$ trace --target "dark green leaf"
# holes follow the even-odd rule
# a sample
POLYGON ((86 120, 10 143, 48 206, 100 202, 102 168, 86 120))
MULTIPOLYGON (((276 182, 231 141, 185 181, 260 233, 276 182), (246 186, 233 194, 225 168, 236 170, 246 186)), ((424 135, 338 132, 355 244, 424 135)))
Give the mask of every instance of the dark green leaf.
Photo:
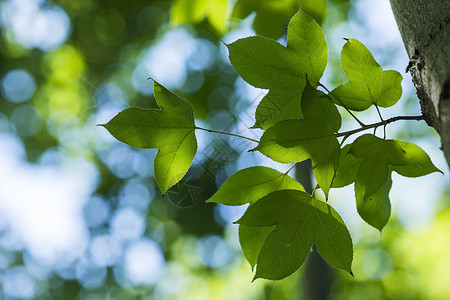
POLYGON ((332 183, 338 163, 340 147, 335 134, 341 125, 341 118, 339 113, 330 99, 326 97, 323 93, 314 89, 307 82, 302 98, 302 108, 304 115, 304 120, 290 120, 282 121, 267 130, 262 137, 259 144, 255 149, 274 160, 282 163, 303 161, 308 158, 312 158, 314 174, 320 186, 327 196, 332 183))
POLYGON ((283 190, 271 193, 252 205, 237 223, 252 227, 266 227, 275 225, 276 227, 265 240, 257 259, 257 264, 255 278, 263 278, 276 280, 281 279, 295 272, 303 263, 315 242, 319 252, 331 265, 351 272, 351 265, 353 254, 352 244, 350 235, 345 225, 337 212, 326 203, 319 200, 304 192, 292 190, 283 190))
POLYGON ((386 181, 389 173, 388 168, 389 165, 396 166, 404 165, 409 163, 409 160, 405 152, 395 140, 384 140, 370 134, 366 134, 358 138, 351 146, 349 153, 350 153, 358 157, 364 157, 364 158, 359 167, 355 184, 355 190, 358 190, 363 200, 366 200, 380 188, 386 181))
POLYGON ((391 205, 389 197, 389 192, 392 185, 392 181, 390 176, 388 176, 386 182, 373 194, 364 201, 364 191, 360 185, 355 185, 355 194, 357 206, 357 210, 362 219, 372 226, 376 228, 381 231, 388 221, 390 217, 391 211, 391 205))

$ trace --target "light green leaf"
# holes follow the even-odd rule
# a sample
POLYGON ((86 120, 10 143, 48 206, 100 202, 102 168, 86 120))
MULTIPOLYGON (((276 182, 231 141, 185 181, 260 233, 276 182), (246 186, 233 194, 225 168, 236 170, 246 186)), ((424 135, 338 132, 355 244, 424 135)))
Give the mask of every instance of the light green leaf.
POLYGON ((380 231, 380 232, 387 223, 390 217, 391 211, 391 205, 389 197, 389 192, 391 188, 392 184, 391 176, 388 175, 386 182, 373 194, 364 201, 364 191, 360 185, 355 185, 355 193, 357 208, 357 210, 362 219, 372 226, 380 231))
POLYGON ((269 234, 273 229, 272 227, 249 227, 241 224, 239 227, 239 241, 244 254, 252 269, 253 270, 257 262, 257 258, 260 251, 264 242, 269 234))
POLYGON ((308 74, 308 79, 315 88, 318 85, 319 81, 323 74, 327 63, 328 53, 325 37, 321 28, 317 23, 300 9, 300 10, 291 20, 288 27, 287 40, 287 48, 291 50, 298 58, 301 62, 303 71, 308 74))
POLYGON ((340 152, 339 166, 335 177, 333 181, 332 188, 340 188, 351 184, 356 181, 357 175, 357 171, 363 159, 354 156, 348 153, 352 144, 350 144, 343 147, 340 152))
POLYGON ((281 279, 295 272, 304 262, 313 244, 316 243, 319 252, 331 265, 345 270, 351 273, 351 265, 353 254, 351 237, 343 221, 334 209, 326 203, 316 199, 304 192, 293 190, 282 190, 271 193, 252 205, 237 223, 252 227, 266 227, 276 225, 275 229, 267 236, 257 258, 255 278, 263 278, 275 280, 281 279))
POLYGON ((284 163, 302 161, 308 158, 312 158, 314 174, 320 186, 327 196, 333 180, 338 164, 340 147, 335 134, 339 129, 341 125, 341 118, 339 113, 330 99, 326 97, 323 93, 314 89, 307 82, 302 98, 302 108, 304 115, 304 119, 300 120, 290 120, 282 121, 267 130, 263 135, 258 146, 253 150, 257 150, 276 161, 284 163))
POLYGON ((276 190, 289 189, 296 189, 304 191, 304 190, 301 184, 287 175, 267 167, 255 166, 238 171, 228 178, 216 193, 209 199, 205 202, 214 202, 232 206, 242 205, 248 203, 252 204, 264 196, 276 190))
POLYGON ((400 146, 406 153, 407 158, 409 159, 409 163, 405 165, 399 166, 393 166, 392 169, 402 176, 409 177, 418 177, 426 175, 434 172, 438 172, 442 173, 432 162, 431 160, 424 150, 423 150, 418 146, 412 143, 396 140, 396 141, 400 146))
POLYGON ((273 40, 262 36, 254 36, 241 39, 227 45, 229 52, 229 58, 234 68, 243 79, 255 87, 269 89, 282 89, 288 86, 294 85, 298 85, 299 90, 303 89, 305 82, 305 72, 301 67, 301 63, 297 57, 289 50, 280 44, 273 40))
POLYGON ((116 138, 120 141, 134 147, 141 148, 158 148, 159 150, 155 159, 155 177, 162 194, 163 194, 184 176, 192 163, 197 150, 197 144, 195 134, 195 127, 193 109, 190 103, 185 100, 178 97, 166 89, 155 81, 154 86, 154 92, 157 103, 161 109, 151 109, 129 108, 121 112, 107 123, 102 125, 116 138))
POLYGON ((363 200, 365 201, 380 188, 386 181, 389 173, 388 168, 389 165, 396 166, 404 165, 409 163, 409 160, 405 152, 395 140, 384 140, 370 134, 367 134, 360 137, 353 142, 349 151, 352 154, 358 157, 364 157, 364 158, 359 167, 355 184, 355 190, 358 190, 363 200))
POLYGON ((365 110, 372 105, 376 105, 382 107, 389 107, 395 104, 400 98, 402 93, 401 82, 403 78, 397 71, 383 71, 379 64, 375 60, 369 50, 360 42, 354 39, 349 39, 342 49, 341 56, 341 64, 348 78, 349 82, 338 87, 331 92, 330 96, 335 103, 343 106, 351 110, 360 111, 365 110))

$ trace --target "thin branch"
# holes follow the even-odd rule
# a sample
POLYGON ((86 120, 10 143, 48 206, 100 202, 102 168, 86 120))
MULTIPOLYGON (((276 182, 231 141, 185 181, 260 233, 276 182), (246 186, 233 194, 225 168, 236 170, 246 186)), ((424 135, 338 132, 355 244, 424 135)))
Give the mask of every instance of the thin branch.
POLYGON ((259 141, 251 138, 235 134, 231 133, 224 132, 212 130, 199 127, 195 127, 195 129, 206 131, 208 132, 221 134, 231 136, 237 137, 248 140, 258 143, 259 143, 259 141))
POLYGON ((347 136, 372 128, 376 128, 380 126, 386 126, 386 125, 396 121, 403 120, 418 120, 416 121, 424 120, 424 116, 422 115, 420 116, 399 116, 388 119, 377 123, 366 125, 364 127, 353 130, 340 133, 338 133, 334 136, 338 137, 343 136, 347 136))
POLYGON ((378 106, 375 104, 375 106, 381 121, 385 121, 384 120, 382 116, 378 106))

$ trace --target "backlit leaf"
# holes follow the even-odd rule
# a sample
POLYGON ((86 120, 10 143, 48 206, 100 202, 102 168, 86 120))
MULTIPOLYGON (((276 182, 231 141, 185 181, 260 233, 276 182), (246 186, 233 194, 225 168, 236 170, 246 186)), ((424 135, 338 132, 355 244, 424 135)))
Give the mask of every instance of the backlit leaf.
POLYGON ((242 205, 248 203, 252 204, 264 196, 274 191, 285 189, 296 189, 304 191, 304 190, 301 184, 287 175, 270 168, 261 166, 255 166, 238 171, 225 181, 220 188, 207 202, 214 202, 232 206, 242 205))
POLYGON ((197 150, 197 144, 195 134, 195 127, 193 109, 190 103, 185 100, 178 97, 166 89, 155 81, 154 86, 154 92, 157 103, 161 109, 151 109, 129 108, 121 112, 112 119, 106 124, 102 125, 116 138, 120 141, 134 147, 141 148, 158 148, 159 150, 156 156, 154 166, 156 180, 163 195, 164 193, 184 176, 192 163, 197 150))
POLYGON ((316 199, 305 192, 293 190, 282 190, 271 193, 250 206, 245 214, 237 223, 252 227, 261 227, 276 226, 265 240, 257 259, 255 278, 263 278, 276 280, 281 279, 295 272, 304 262, 313 244, 316 243, 319 252, 326 261, 334 266, 345 270, 351 273, 351 265, 353 254, 351 237, 343 221, 334 209, 326 203, 316 199))
POLYGON ((267 237, 274 228, 268 227, 249 227, 241 224, 239 227, 239 241, 244 254, 252 269, 253 270, 257 262, 257 258, 263 244, 267 237))
POLYGON ((399 174, 406 177, 418 177, 426 175, 434 172, 438 172, 443 173, 436 167, 435 167, 431 160, 424 150, 423 150, 418 146, 412 143, 396 140, 396 141, 400 146, 406 153, 407 158, 409 159, 409 163, 405 165, 397 166, 393 166, 392 169, 399 174))
POLYGON ((354 39, 349 39, 344 46, 341 53, 341 64, 348 78, 349 82, 342 85, 333 90, 330 95, 334 102, 351 110, 360 111, 366 110, 372 105, 377 105, 381 107, 389 107, 395 104, 400 98, 402 93, 401 82, 403 78, 397 71, 383 71, 379 64, 375 60, 369 50, 360 42, 354 39))
POLYGON ((339 166, 334 179, 332 186, 334 188, 338 188, 346 186, 351 184, 356 181, 357 171, 363 159, 348 153, 349 149, 350 151, 351 144, 350 144, 343 147, 340 152, 339 166))

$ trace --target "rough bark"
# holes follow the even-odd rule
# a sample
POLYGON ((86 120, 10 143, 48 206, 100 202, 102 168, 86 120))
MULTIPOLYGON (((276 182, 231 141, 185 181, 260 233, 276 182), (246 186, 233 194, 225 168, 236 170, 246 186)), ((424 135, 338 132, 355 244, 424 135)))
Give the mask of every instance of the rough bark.
POLYGON ((448 164, 450 168, 450 0, 390 0, 391 6, 405 46, 410 62, 407 69, 411 74, 413 82, 416 88, 422 111, 428 125, 436 129, 441 138, 442 148, 448 164))

